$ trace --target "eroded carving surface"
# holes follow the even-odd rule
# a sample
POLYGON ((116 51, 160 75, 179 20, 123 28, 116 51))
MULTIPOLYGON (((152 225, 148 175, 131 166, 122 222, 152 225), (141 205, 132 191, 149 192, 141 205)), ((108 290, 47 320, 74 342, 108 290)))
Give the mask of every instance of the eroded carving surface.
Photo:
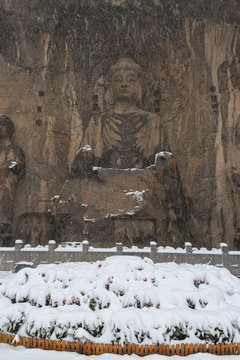
POLYGON ((0 234, 2 245, 9 245, 12 237, 12 232, 13 208, 15 204, 15 196, 17 185, 20 179, 24 174, 24 157, 22 149, 16 145, 12 142, 12 138, 14 131, 14 126, 12 121, 6 116, 0 115, 0 234))

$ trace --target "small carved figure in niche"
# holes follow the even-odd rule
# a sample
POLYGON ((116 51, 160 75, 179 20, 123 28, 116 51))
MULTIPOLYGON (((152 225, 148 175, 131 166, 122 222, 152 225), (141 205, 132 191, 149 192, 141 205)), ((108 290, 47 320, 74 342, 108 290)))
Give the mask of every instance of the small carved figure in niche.
MULTIPOLYGON (((141 109, 143 92, 142 69, 139 65, 129 58, 123 58, 111 67, 108 78, 108 88, 107 90, 111 109, 101 114, 94 114, 91 118, 83 139, 81 146, 91 145, 94 157, 93 161, 95 165, 107 168, 144 168, 154 163, 154 154, 160 151, 160 120, 159 116, 153 113, 145 111, 141 109)), ((79 164, 83 160, 78 157, 82 157, 82 152, 80 151, 75 158, 72 169, 72 177, 79 177, 79 164)))
POLYGON ((12 214, 14 202, 14 198, 17 185, 20 179, 24 174, 24 155, 22 149, 16 145, 12 143, 11 139, 12 139, 14 128, 13 122, 7 117, 3 115, 0 115, 0 186, 0 236, 3 240, 8 241, 11 237, 11 228, 12 214))

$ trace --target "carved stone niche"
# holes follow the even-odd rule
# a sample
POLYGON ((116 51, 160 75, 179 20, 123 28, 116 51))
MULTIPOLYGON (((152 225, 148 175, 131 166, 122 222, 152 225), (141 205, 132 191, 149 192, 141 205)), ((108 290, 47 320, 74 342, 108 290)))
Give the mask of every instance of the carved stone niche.
POLYGON ((99 246, 110 246, 120 241, 127 245, 149 245, 150 240, 156 241, 160 244, 178 246, 183 244, 189 236, 187 228, 188 217, 175 157, 170 152, 162 152, 161 137, 161 118, 158 114, 143 110, 142 98, 144 93, 144 84, 142 80, 142 68, 132 60, 124 57, 112 66, 107 76, 104 99, 99 102, 105 105, 101 111, 93 113, 91 117, 80 147, 74 159, 71 173, 54 205, 54 212, 58 221, 63 223, 64 232, 60 238, 65 241, 80 241, 88 238, 92 244, 99 246))

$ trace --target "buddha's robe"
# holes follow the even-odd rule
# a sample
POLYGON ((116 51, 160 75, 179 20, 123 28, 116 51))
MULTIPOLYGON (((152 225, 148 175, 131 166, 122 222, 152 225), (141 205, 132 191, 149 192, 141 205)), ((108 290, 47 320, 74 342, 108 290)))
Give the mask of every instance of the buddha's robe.
POLYGON ((99 115, 92 116, 84 136, 81 146, 90 145, 94 154, 96 165, 108 168, 144 168, 154 162, 154 155, 161 150, 160 118, 155 114, 139 110, 140 111, 127 114, 119 114, 112 112, 106 113, 99 115))

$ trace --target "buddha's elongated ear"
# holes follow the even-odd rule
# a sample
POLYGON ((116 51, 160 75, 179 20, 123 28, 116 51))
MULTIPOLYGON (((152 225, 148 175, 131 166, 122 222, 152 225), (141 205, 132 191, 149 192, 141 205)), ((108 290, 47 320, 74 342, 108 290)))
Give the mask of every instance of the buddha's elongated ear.
POLYGON ((112 86, 107 85, 107 90, 105 96, 105 100, 109 107, 111 107, 115 104, 114 97, 112 89, 112 86))
POLYGON ((7 130, 7 134, 10 140, 12 138, 14 131, 14 125, 11 119, 8 117, 4 115, 0 115, 0 122, 2 126, 6 126, 7 130))

